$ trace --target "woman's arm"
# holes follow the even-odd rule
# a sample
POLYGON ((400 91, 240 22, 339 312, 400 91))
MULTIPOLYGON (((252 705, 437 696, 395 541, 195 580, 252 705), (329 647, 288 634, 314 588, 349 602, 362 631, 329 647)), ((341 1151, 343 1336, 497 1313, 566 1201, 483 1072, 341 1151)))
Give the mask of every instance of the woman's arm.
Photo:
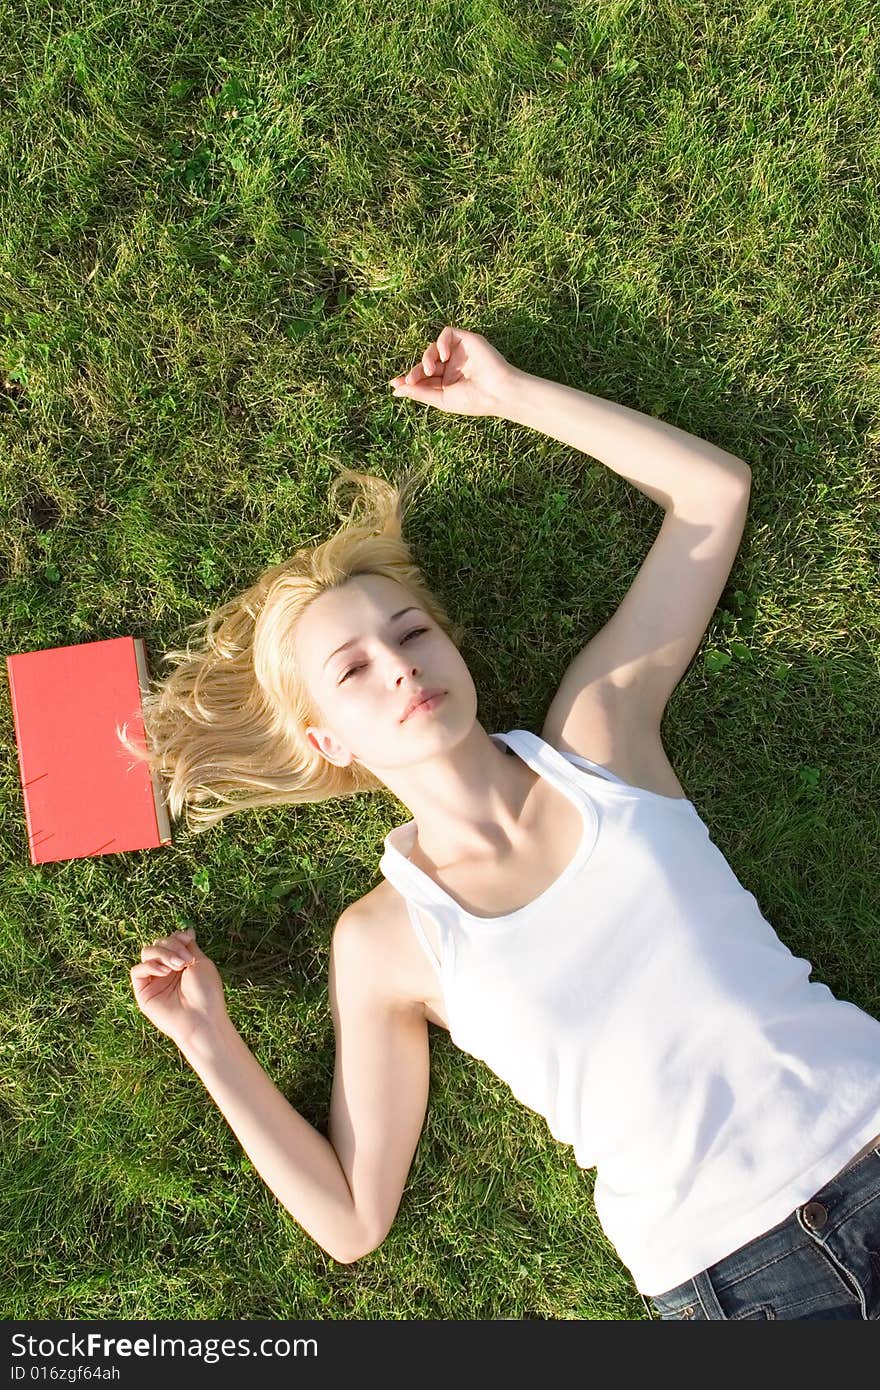
POLYGON ((370 895, 346 908, 333 930, 330 955, 330 1000, 336 1037, 336 1057, 327 1140, 281 1095, 228 1018, 218 969, 196 943, 193 930, 157 940, 142 949, 142 961, 130 970, 138 1008, 176 1044, 207 1088, 264 1181, 303 1229, 337 1261, 348 1264, 373 1250, 385 1238, 397 1212, 425 1116, 429 1086, 428 1024, 418 1001, 398 997, 395 972, 380 954, 381 922, 369 906, 370 895))
POLYGON ((498 406, 497 416, 535 429, 596 458, 668 511, 679 508, 684 515, 692 502, 701 503, 719 489, 729 491, 731 482, 739 486, 751 473, 744 460, 677 427, 610 400, 512 368, 498 406))
POLYGON ((512 365, 481 335, 447 325, 410 371, 391 380, 395 393, 452 413, 493 416, 531 427, 596 458, 669 512, 677 507, 682 515, 690 514, 694 500, 701 507, 706 493, 729 493, 733 482, 740 491, 743 478, 751 475, 747 464, 738 457, 679 428, 612 401, 531 374, 512 365))
POLYGON ((225 1117, 263 1180, 305 1231, 337 1261, 348 1264, 364 1253, 369 1243, 368 1233, 363 1230, 335 1148, 281 1094, 245 1043, 231 1021, 192 1037, 181 1050, 225 1117))

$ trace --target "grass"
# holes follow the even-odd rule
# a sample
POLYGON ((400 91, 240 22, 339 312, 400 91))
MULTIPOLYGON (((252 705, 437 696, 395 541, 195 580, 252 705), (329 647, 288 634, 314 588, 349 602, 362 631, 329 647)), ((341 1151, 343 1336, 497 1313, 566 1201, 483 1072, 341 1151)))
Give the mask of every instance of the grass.
MULTIPOLYGON (((4 653, 134 634, 145 637, 153 672, 187 627, 294 547, 327 534, 331 457, 390 476, 427 452, 434 467, 409 533, 429 580, 463 624, 484 727, 537 729, 567 663, 622 599, 663 518, 653 503, 595 460, 505 421, 453 418, 389 396, 386 380, 411 366, 446 321, 478 330, 519 366, 663 417, 744 457, 754 472, 749 522, 729 585, 663 723, 667 753, 714 838, 781 937, 836 993, 880 1014, 877 899, 878 247, 877 5, 858 0, 798 8, 778 0, 658 4, 470 3, 421 7, 193 0, 110 7, 105 0, 23 1, 0 14, 0 507, 4 653)), ((0 1313, 8 1318, 640 1319, 642 1301, 594 1218, 591 1177, 491 1072, 433 1029, 429 1112, 394 1229, 375 1253, 351 1266, 336 1265, 276 1202, 190 1067, 136 1010, 127 975, 143 943, 191 920, 226 981, 230 1015, 275 1082, 312 1123, 324 1127, 334 1064, 327 972, 330 931, 344 905, 377 883, 383 834, 408 814, 390 795, 230 818, 203 837, 176 828, 171 849, 30 866, 7 684, 3 682, 0 763, 3 1197, 0 1218, 0 1313)))

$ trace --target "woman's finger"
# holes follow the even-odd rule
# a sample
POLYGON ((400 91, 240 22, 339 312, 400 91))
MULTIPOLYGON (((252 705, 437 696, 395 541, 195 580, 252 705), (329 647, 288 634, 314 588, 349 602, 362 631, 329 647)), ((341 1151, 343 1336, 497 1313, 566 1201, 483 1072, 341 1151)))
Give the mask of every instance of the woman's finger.
POLYGON ((130 973, 132 979, 147 979, 156 974, 166 974, 171 971, 171 967, 155 960, 154 962, 142 962, 132 967, 130 973))
POLYGON ((173 948, 158 944, 142 947, 141 956, 142 961, 153 960, 161 960, 175 967, 182 967, 191 963, 193 958, 190 953, 183 945, 173 948))
POLYGON ((169 951, 186 958, 190 953, 190 948, 189 943, 181 940, 176 935, 168 937, 156 939, 144 949, 156 949, 169 951))
POLYGON ((417 385, 424 377, 433 375, 439 364, 449 361, 455 341, 455 330, 449 325, 445 325, 436 341, 427 348, 420 361, 407 374, 400 374, 389 381, 389 386, 398 386, 402 384, 417 385))
POLYGON ((172 972, 172 967, 157 961, 139 963, 131 968, 130 975, 133 982, 137 980, 144 981, 154 977, 163 977, 172 972))
POLYGON ((178 941, 187 942, 194 940, 195 934, 193 927, 176 931, 163 938, 157 938, 150 944, 154 946, 170 945, 178 941))

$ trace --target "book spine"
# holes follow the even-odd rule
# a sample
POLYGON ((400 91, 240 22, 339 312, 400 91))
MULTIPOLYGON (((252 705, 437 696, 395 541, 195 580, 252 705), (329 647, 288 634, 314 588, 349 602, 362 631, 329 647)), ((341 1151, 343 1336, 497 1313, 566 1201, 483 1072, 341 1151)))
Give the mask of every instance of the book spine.
POLYGON ((23 741, 21 735, 21 723, 19 718, 15 682, 15 669, 13 657, 6 656, 7 676, 9 687, 19 768, 19 774, 24 806, 30 862, 33 866, 39 862, 35 856, 34 839, 34 830, 31 817, 31 811, 23 752, 23 741))
MULTIPOLYGON (((150 767, 150 772, 159 840, 164 844, 172 842, 170 821, 160 779, 157 773, 150 767)), ((141 698, 145 698, 149 690, 149 676, 144 639, 139 637, 134 639, 134 644, 141 698)), ((145 743, 148 747, 146 728, 144 732, 145 743)))

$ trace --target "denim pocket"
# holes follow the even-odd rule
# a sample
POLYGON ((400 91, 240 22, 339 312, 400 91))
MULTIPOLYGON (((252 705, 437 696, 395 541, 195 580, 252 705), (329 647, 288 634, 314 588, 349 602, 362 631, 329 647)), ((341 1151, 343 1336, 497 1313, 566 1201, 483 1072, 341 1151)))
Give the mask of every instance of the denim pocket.
POLYGON ((658 1303, 654 1303, 662 1320, 688 1320, 701 1318, 705 1316, 699 1304, 691 1304, 683 1305, 673 1308, 665 1308, 658 1303))
POLYGON ((756 1319, 792 1319, 860 1317, 860 1303, 857 1290, 840 1270, 827 1250, 819 1242, 794 1243, 803 1239, 796 1225, 787 1222, 791 1246, 767 1257, 733 1277, 731 1268, 715 1267, 712 1272, 713 1285, 728 1320, 756 1319))

